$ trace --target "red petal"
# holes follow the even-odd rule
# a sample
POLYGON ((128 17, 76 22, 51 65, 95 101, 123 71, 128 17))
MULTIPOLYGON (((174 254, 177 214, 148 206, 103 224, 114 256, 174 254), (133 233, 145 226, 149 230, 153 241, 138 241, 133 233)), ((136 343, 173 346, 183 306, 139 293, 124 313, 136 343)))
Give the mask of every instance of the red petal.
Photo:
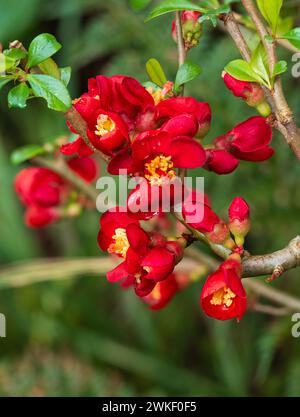
POLYGON ((169 153, 172 157, 173 162, 175 167, 180 168, 196 168, 200 167, 204 164, 206 159, 205 152, 200 144, 194 140, 190 138, 186 137, 178 137, 172 141, 170 146, 169 153))

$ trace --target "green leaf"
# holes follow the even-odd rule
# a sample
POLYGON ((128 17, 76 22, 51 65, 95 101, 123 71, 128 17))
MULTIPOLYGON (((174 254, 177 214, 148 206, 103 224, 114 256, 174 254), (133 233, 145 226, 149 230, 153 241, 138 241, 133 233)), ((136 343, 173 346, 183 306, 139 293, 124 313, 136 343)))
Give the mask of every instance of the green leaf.
POLYGON ((287 71, 288 67, 287 62, 283 60, 281 60, 275 64, 274 70, 272 76, 275 77, 287 71))
POLYGON ((140 10, 144 9, 146 7, 150 4, 151 0, 130 0, 129 3, 131 8, 137 11, 140 10))
POLYGON ((52 58, 49 58, 39 64, 39 68, 43 71, 42 72, 55 78, 60 80, 61 78, 60 70, 59 69, 56 63, 52 58))
POLYGON ((69 82, 71 78, 71 74, 72 70, 70 66, 62 68, 60 68, 60 70, 61 80, 65 86, 68 86, 69 82))
POLYGON ((21 49, 17 48, 13 48, 11 49, 10 49, 3 51, 3 54, 7 57, 11 58, 13 60, 17 61, 23 59, 27 56, 27 52, 21 49))
POLYGON ((146 66, 146 70, 151 81, 161 87, 167 82, 167 78, 160 64, 156 59, 152 58, 147 61, 146 66))
POLYGON ((292 45, 299 49, 300 49, 300 27, 298 27, 291 30, 285 34, 280 37, 289 40, 292 45))
POLYGON ((27 145, 23 147, 19 148, 12 152, 11 157, 11 161, 14 165, 18 165, 19 164, 35 157, 42 154, 46 153, 46 152, 43 146, 35 144, 30 144, 32 145, 27 145))
POLYGON ((57 52, 61 48, 61 44, 57 42, 56 38, 52 35, 47 33, 43 33, 34 38, 31 43, 29 47, 28 54, 28 61, 27 65, 29 69, 30 68, 39 64, 47 59, 57 52))
POLYGON ((167 13, 184 10, 198 11, 202 13, 203 13, 207 10, 206 9, 190 1, 186 0, 166 0, 161 3, 156 7, 154 8, 146 19, 146 22, 152 19, 167 13))
POLYGON ((252 68, 249 63, 243 60, 239 59, 229 62, 225 68, 225 71, 235 78, 242 81, 257 82, 261 82, 261 80, 259 76, 252 70, 252 68))
POLYGON ((12 77, 8 76, 0 76, 0 90, 1 90, 3 86, 4 86, 11 81, 12 81, 12 77))
POLYGON ((283 0, 257 0, 257 4, 260 11, 263 16, 268 23, 271 28, 273 32, 274 35, 275 33, 276 35, 279 18, 280 12, 283 2, 283 0))
POLYGON ((199 17, 198 21, 201 23, 206 20, 210 20, 214 27, 218 26, 217 25, 218 20, 217 19, 220 14, 225 14, 230 12, 230 8, 228 5, 224 5, 224 6, 210 10, 206 11, 199 17))
POLYGON ((200 75, 202 71, 202 70, 200 66, 190 61, 187 61, 183 64, 182 64, 178 70, 176 77, 174 86, 176 90, 182 85, 194 79, 200 75))
POLYGON ((18 86, 14 87, 9 91, 8 96, 8 106, 11 108, 20 108, 22 109, 26 107, 26 102, 30 94, 30 90, 26 83, 22 81, 18 86))
POLYGON ((71 106, 71 99, 67 89, 63 83, 59 80, 47 75, 33 74, 29 74, 27 77, 28 82, 29 82, 35 96, 43 98, 47 101, 48 108, 58 111, 66 112, 71 106))
POLYGON ((259 44, 253 53, 251 60, 250 65, 253 71, 264 81, 264 85, 265 85, 269 88, 271 88, 271 83, 270 78, 268 61, 267 56, 265 49, 262 44, 259 44))

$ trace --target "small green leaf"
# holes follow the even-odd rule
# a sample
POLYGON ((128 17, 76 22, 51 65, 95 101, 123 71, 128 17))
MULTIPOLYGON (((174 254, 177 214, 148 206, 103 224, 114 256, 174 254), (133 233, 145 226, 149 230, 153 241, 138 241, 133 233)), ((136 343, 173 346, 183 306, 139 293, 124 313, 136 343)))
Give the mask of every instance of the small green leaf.
POLYGON ((35 144, 30 144, 32 145, 27 145, 23 147, 19 148, 12 152, 11 157, 10 156, 11 161, 14 165, 18 165, 19 164, 35 157, 46 153, 46 152, 43 146, 35 144))
POLYGON ((281 74, 287 71, 288 67, 287 62, 283 60, 280 61, 275 64, 275 65, 273 73, 273 77, 277 77, 276 76, 281 74))
POLYGON ((52 58, 49 58, 47 59, 38 65, 40 69, 41 69, 43 73, 51 76, 55 78, 60 80, 61 78, 60 70, 59 69, 56 63, 52 58))
POLYGON ((273 32, 273 34, 276 34, 277 30, 278 23, 280 16, 280 12, 283 2, 283 0, 257 0, 257 4, 260 11, 263 16, 268 23, 271 28, 273 32))
POLYGON ((31 43, 29 47, 28 54, 28 60, 27 64, 28 68, 30 68, 39 64, 47 59, 57 52, 61 48, 61 44, 57 42, 56 38, 52 35, 47 33, 43 33, 34 38, 31 43))
POLYGON ((147 61, 146 66, 146 70, 151 81, 161 87, 167 82, 167 78, 161 65, 156 59, 152 58, 147 61))
POLYGON ((20 108, 22 109, 26 107, 26 102, 30 94, 30 90, 26 83, 22 81, 18 86, 14 87, 9 91, 8 96, 8 106, 11 108, 20 108))
POLYGON ((176 90, 182 85, 194 79, 200 75, 202 71, 201 67, 198 65, 190 61, 187 61, 183 64, 182 64, 178 70, 175 81, 174 87, 176 90))
POLYGON ((156 7, 154 8, 146 19, 146 22, 152 19, 167 13, 184 10, 198 11, 202 13, 203 13, 207 10, 206 9, 190 1, 186 0, 166 0, 161 3, 156 7))
POLYGON ((285 34, 280 37, 289 40, 292 45, 299 49, 300 49, 300 27, 298 27, 291 30, 285 34))
POLYGON ((249 63, 243 60, 240 59, 229 62, 225 68, 225 71, 235 78, 242 81, 257 82, 261 82, 261 80, 259 76, 253 71, 249 63))
POLYGON ((43 98, 47 101, 48 108, 58 111, 66 112, 71 106, 71 99, 67 89, 65 85, 59 80, 47 75, 33 74, 29 74, 27 77, 28 82, 29 82, 35 96, 43 98))
POLYGON ((268 61, 267 56, 265 49, 261 43, 257 46, 257 47, 253 53, 251 60, 250 65, 253 71, 264 81, 264 85, 265 85, 269 88, 271 88, 271 83, 270 78, 268 61))
POLYGON ((12 77, 10 76, 0 76, 0 90, 1 90, 3 86, 4 86, 11 81, 12 81, 12 77))
POLYGON ((25 58, 27 56, 27 52, 21 49, 17 48, 13 48, 11 49, 10 49, 3 51, 3 53, 5 56, 10 58, 16 61, 18 61, 25 58))
POLYGON ((60 68, 61 80, 65 86, 68 86, 69 82, 71 78, 71 74, 72 70, 70 66, 62 68, 60 68))
POLYGON ((141 10, 145 8, 150 4, 151 0, 130 0, 129 3, 131 8, 137 11, 141 10))

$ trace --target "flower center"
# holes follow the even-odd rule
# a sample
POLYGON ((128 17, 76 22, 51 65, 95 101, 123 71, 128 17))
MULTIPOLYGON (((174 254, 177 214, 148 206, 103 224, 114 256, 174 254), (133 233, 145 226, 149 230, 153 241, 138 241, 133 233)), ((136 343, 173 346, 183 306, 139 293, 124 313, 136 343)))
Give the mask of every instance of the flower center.
POLYGON ((124 259, 128 250, 130 245, 126 234, 126 230, 123 228, 117 228, 116 230, 115 228, 115 233, 112 237, 115 243, 111 243, 108 249, 108 252, 111 253, 120 254, 124 259))
POLYGON ((233 300, 236 296, 236 294, 231 291, 227 286, 225 286, 214 293, 212 299, 211 297, 210 303, 213 305, 223 305, 227 307, 229 307, 232 305, 233 301, 233 300))
POLYGON ((145 178, 149 180, 152 185, 160 185, 167 180, 173 179, 176 175, 175 171, 173 169, 173 163, 170 156, 159 155, 157 156, 149 162, 145 164, 145 178))
POLYGON ((115 123, 109 116, 104 114, 100 114, 97 119, 97 121, 95 133, 96 135, 101 137, 102 136, 113 131, 116 127, 115 123))

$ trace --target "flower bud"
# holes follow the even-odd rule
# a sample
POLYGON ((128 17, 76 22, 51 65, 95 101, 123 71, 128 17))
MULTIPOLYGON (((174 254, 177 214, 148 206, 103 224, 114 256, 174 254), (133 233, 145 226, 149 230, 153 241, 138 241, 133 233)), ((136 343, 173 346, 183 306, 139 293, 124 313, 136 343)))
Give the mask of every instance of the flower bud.
POLYGON ((230 206, 228 211, 229 215, 229 230, 233 235, 238 246, 243 246, 245 237, 248 233, 250 229, 250 211, 249 207, 247 203, 243 198, 239 197, 235 197, 232 202, 230 206))
MULTIPOLYGON (((201 15, 201 13, 194 11, 184 11, 181 16, 182 28, 183 37, 186 51, 187 50, 197 45, 202 34, 202 27, 198 20, 201 15)), ((172 34, 173 38, 177 43, 177 31, 176 22, 175 19, 172 23, 172 34)))
POLYGON ((268 104, 265 100, 264 92, 261 86, 257 83, 245 81, 241 81, 233 77, 224 71, 223 70, 222 77, 224 82, 229 90, 237 97, 244 99, 249 106, 254 107, 265 117, 269 116, 271 112, 270 106, 268 104))

